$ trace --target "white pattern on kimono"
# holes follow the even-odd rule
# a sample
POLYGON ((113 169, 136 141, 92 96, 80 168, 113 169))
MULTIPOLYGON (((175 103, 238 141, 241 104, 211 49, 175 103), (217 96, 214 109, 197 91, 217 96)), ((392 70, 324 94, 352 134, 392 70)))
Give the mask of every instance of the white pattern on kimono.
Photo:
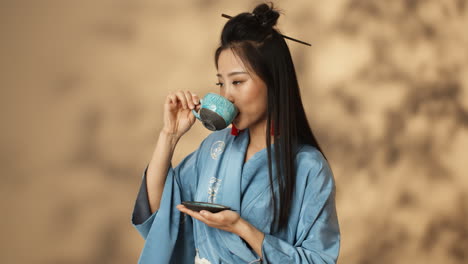
POLYGON ((211 155, 212 159, 217 160, 224 151, 225 147, 225 142, 223 141, 217 141, 212 145, 211 150, 211 155))
POLYGON ((213 176, 210 180, 210 185, 208 189, 208 201, 212 203, 214 203, 216 200, 216 196, 220 186, 222 180, 214 177, 213 176))
POLYGON ((210 262, 206 259, 204 258, 200 259, 198 253, 198 249, 195 257, 195 263, 193 264, 211 264, 211 262, 210 262))

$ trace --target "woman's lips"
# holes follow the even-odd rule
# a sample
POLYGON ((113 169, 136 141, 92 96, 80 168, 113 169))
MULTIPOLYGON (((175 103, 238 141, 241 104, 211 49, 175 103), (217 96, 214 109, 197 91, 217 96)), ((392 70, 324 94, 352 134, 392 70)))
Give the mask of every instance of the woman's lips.
POLYGON ((239 112, 233 120, 232 123, 236 125, 238 124, 238 120, 239 120, 240 113, 239 112))

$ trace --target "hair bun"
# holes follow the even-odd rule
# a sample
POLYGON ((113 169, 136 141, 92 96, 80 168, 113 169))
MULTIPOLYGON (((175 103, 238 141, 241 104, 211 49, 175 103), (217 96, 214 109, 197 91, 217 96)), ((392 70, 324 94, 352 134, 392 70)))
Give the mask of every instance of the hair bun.
POLYGON ((261 25, 265 27, 271 27, 275 26, 280 15, 278 11, 273 8, 273 4, 268 5, 264 3, 255 7, 252 13, 256 18, 261 25))

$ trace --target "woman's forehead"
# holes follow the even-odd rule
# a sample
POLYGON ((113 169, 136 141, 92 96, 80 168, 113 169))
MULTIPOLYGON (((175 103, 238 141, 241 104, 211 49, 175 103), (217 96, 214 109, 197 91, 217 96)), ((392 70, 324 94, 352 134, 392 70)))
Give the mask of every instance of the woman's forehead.
POLYGON ((218 60, 219 67, 223 66, 226 67, 237 67, 244 68, 244 64, 238 55, 234 53, 231 49, 226 49, 221 52, 221 53, 218 60))
POLYGON ((218 60, 218 73, 222 75, 226 75, 230 73, 231 72, 248 72, 248 70, 245 66, 241 58, 230 49, 226 49, 221 52, 219 57, 218 60))

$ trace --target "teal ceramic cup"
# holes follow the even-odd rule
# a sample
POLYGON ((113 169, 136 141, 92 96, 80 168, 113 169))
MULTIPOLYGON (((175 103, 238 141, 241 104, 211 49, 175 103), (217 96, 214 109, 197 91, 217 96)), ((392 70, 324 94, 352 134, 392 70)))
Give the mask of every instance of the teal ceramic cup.
POLYGON ((199 113, 194 110, 192 112, 196 118, 200 120, 206 128, 212 131, 220 130, 225 128, 232 123, 238 113, 238 108, 226 98, 220 95, 212 93, 208 93, 200 100, 201 106, 199 113))

